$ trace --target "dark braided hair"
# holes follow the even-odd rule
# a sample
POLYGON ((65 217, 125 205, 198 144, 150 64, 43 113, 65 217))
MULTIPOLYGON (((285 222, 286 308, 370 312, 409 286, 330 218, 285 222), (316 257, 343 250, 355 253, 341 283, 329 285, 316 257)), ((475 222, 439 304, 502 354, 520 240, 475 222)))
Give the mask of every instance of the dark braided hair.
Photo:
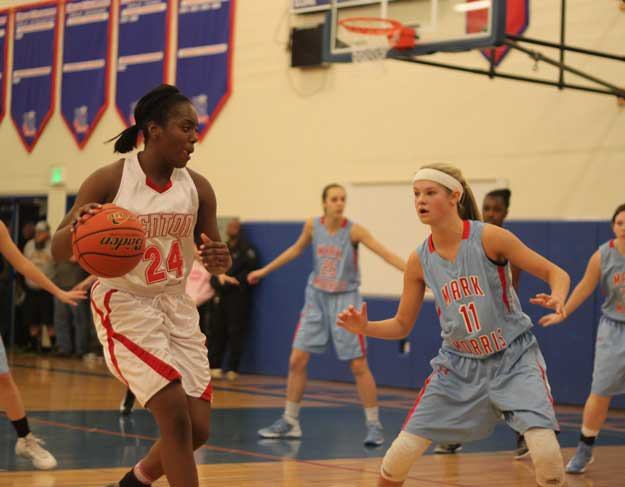
POLYGON ((115 140, 114 151, 120 153, 126 153, 131 151, 137 146, 137 138, 140 131, 143 133, 144 139, 147 143, 149 136, 147 128, 149 122, 153 122, 161 126, 165 125, 170 115, 173 108, 180 103, 190 103, 190 100, 179 91, 174 85, 162 84, 149 92, 142 97, 137 104, 134 111, 135 124, 127 128, 111 139, 106 142, 115 140))
POLYGON ((509 209, 510 204, 511 192, 509 189, 497 189, 487 193, 486 197, 488 197, 501 198, 503 202, 506 209, 506 210, 509 209))

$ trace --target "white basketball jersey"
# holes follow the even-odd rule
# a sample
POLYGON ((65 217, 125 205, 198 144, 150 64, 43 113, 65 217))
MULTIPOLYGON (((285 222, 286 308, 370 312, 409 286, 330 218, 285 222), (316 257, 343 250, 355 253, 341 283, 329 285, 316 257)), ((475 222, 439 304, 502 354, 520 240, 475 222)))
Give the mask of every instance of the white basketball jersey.
POLYGON ((163 293, 184 293, 186 279, 191 269, 195 252, 194 231, 197 219, 199 199, 195 184, 186 168, 175 168, 167 185, 159 188, 147 178, 140 165, 136 153, 125 159, 122 178, 118 192, 114 199, 113 203, 136 214, 146 230, 146 246, 142 260, 130 273, 118 278, 103 278, 99 280, 108 287, 127 291, 138 295, 153 296, 163 293))

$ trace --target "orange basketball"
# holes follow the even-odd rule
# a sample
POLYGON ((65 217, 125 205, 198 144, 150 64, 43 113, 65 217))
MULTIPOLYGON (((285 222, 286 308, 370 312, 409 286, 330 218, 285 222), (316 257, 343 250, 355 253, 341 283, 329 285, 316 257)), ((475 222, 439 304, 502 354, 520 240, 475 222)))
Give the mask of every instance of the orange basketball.
POLYGON ((104 204, 101 211, 77 226, 73 234, 72 240, 73 252, 82 268, 91 274, 108 278, 123 276, 135 268, 142 258, 145 248, 146 237, 144 227, 133 213, 125 209, 112 204, 104 204))

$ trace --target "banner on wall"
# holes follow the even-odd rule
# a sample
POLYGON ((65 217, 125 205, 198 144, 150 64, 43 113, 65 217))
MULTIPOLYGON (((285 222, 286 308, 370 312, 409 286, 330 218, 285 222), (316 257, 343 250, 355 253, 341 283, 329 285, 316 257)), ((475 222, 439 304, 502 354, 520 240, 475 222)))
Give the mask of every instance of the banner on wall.
MULTIPOLYGON (((529 0, 506 0, 506 34, 520 35, 527 29, 529 22, 529 0)), ((489 23, 488 17, 489 13, 487 9, 480 9, 467 12, 467 33, 474 33, 482 32, 489 23)), ((501 63, 511 49, 507 46, 501 46, 494 49, 494 63, 496 67, 501 63)), ((490 63, 492 53, 492 49, 485 49, 480 52, 490 63)), ((468 0, 469 2, 480 0, 468 0)))
POLYGON ((167 0, 121 0, 119 15, 117 73, 116 94, 116 107, 122 119, 127 126, 134 124, 133 114, 135 105, 142 96, 151 89, 166 81, 169 38, 169 9, 167 0))
POLYGON ((11 108, 11 116, 21 140, 29 153, 33 150, 45 127, 54 109, 55 95, 54 83, 55 79, 55 62, 57 47, 57 2, 46 2, 33 6, 19 7, 14 10, 13 63, 11 74, 12 85, 11 108))
POLYGON ((198 131, 201 140, 231 94, 231 68, 234 9, 234 0, 179 0, 178 9, 178 48, 176 54, 176 85, 193 103, 197 113, 199 122, 198 131))
POLYGON ((8 19, 9 21, 8 11, 0 11, 0 122, 4 118, 6 103, 6 89, 7 67, 8 55, 7 57, 8 45, 8 19))
POLYGON ((61 114, 79 147, 83 148, 98 123, 108 104, 108 76, 111 18, 111 0, 69 0, 65 6, 64 38, 61 95, 61 114))

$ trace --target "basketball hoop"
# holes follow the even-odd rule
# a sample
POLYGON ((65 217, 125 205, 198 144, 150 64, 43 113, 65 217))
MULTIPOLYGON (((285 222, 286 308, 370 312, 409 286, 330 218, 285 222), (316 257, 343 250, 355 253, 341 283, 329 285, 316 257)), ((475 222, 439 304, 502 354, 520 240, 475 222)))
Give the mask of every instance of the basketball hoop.
POLYGON ((375 38, 386 37, 388 47, 385 49, 380 46, 380 40, 371 41, 371 50, 378 52, 384 51, 381 57, 386 57, 386 52, 390 49, 409 49, 414 47, 418 37, 415 30, 410 27, 406 27, 400 22, 393 19, 374 17, 352 17, 342 19, 338 21, 339 26, 352 34, 365 37, 360 43, 367 45, 366 37, 375 38))

